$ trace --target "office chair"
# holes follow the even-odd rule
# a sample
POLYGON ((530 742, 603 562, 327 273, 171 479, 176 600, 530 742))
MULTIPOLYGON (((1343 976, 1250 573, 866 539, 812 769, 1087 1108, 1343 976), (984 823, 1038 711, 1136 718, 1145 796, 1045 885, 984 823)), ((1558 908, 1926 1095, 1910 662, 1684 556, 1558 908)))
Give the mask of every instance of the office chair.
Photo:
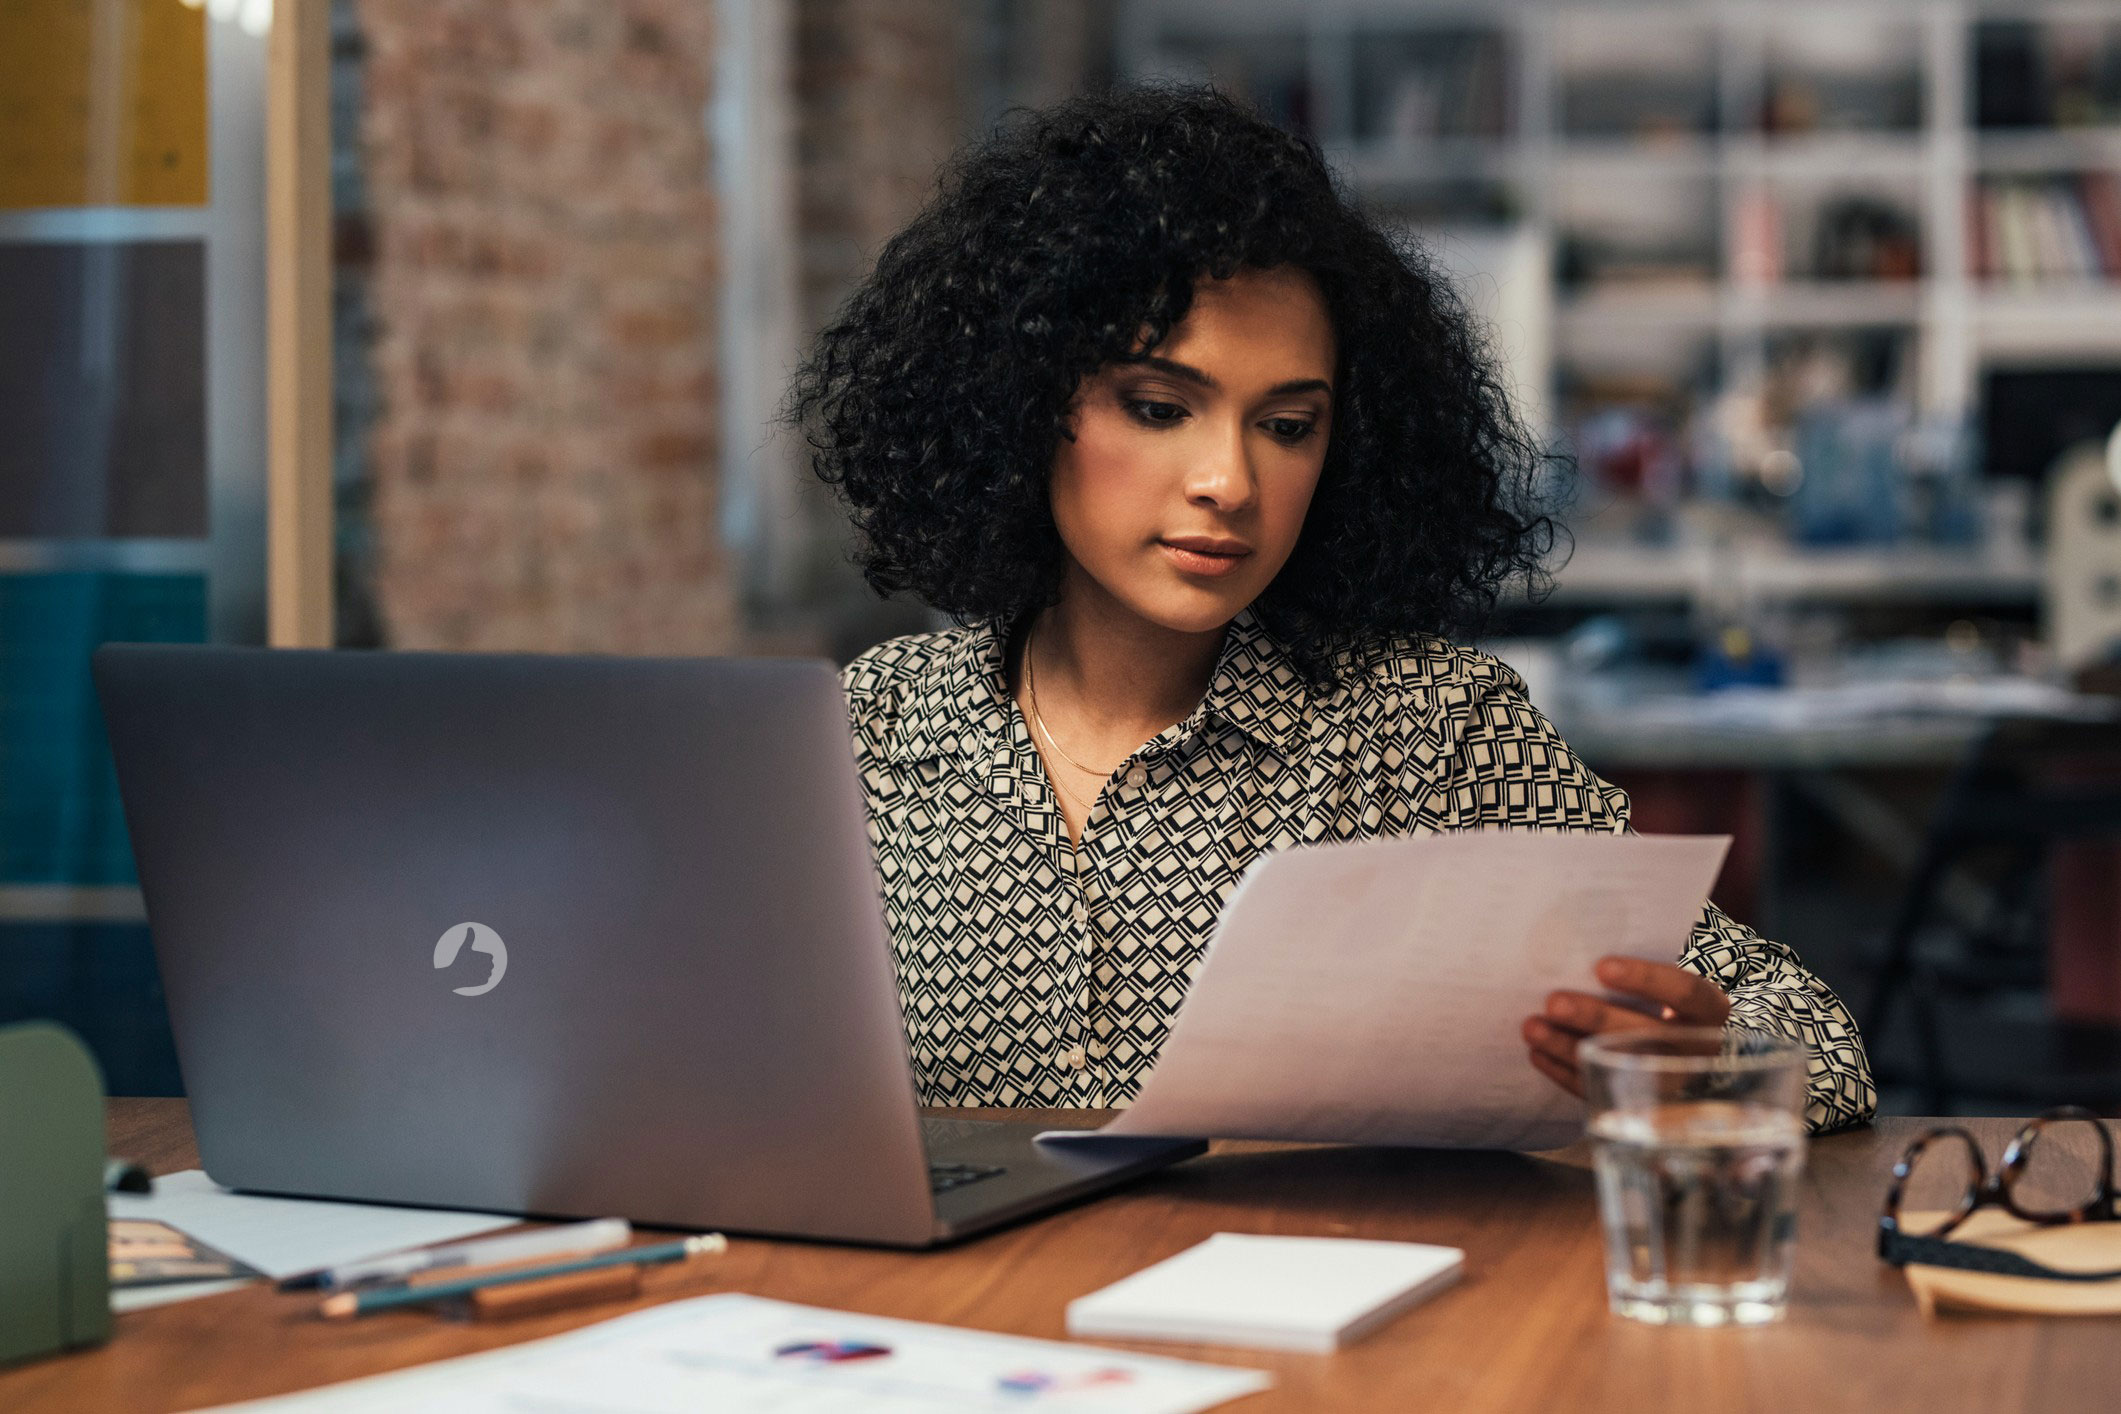
POLYGON ((2121 1024, 2058 1017, 2039 994, 2048 981, 2049 872, 2060 847, 2121 841, 2121 719, 2095 722, 2013 719, 1998 722, 1974 748, 1944 793, 1890 933, 1862 1027, 1875 1065, 1889 1022, 1903 997, 1912 1015, 1918 1080, 1927 1112, 1946 1113, 1964 1096, 2028 1104, 2078 1103, 2109 1111, 2121 1106, 2121 1024), (1983 917, 1954 923, 1943 906, 1943 893, 1962 866, 1987 858, 1997 865, 1983 917), (1945 1002, 1954 1004, 1946 1028, 1945 1002))

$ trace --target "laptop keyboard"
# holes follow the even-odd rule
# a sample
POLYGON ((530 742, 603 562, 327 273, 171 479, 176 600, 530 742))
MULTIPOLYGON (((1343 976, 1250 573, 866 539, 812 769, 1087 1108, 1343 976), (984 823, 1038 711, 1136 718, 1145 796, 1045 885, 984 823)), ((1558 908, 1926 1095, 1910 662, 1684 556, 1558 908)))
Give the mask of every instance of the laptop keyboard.
POLYGON ((956 1163, 930 1163, 929 1170, 932 1192, 940 1194, 1006 1172, 1003 1166, 956 1163))

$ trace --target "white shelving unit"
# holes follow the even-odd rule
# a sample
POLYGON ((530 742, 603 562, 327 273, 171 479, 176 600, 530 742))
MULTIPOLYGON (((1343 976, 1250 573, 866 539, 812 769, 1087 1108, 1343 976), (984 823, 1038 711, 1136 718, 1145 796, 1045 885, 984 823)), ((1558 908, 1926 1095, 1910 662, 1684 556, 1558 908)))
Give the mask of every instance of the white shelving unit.
MULTIPOLYGON (((1727 383, 1763 368, 1771 339, 1802 331, 1902 330, 1914 352, 1912 392, 1921 413, 1946 419, 1969 413, 1985 368, 2055 361, 2121 361, 2121 282, 1986 286, 1971 275, 1966 209, 1981 176, 2121 166, 2121 127, 1992 132, 1975 128, 1971 80, 1975 26, 1984 18, 2119 21, 2121 4, 1962 1, 1674 0, 1660 4, 1445 0, 1129 0, 1121 16, 1121 72, 1131 75, 1231 79, 1215 68, 1219 57, 1270 55, 1278 73, 1301 75, 1314 136, 1358 193, 1386 213, 1409 204, 1409 191, 1456 185, 1496 192, 1510 211, 1500 223, 1550 252, 1569 230, 1571 195, 1637 187, 1690 194, 1713 228, 1714 270, 1703 279, 1563 289, 1551 259, 1496 274, 1505 305, 1549 311, 1544 327, 1499 322, 1495 331, 1520 388, 1552 389, 1558 361, 1630 340, 1695 338, 1713 347, 1727 383), (1919 274, 1906 279, 1747 278, 1732 262, 1749 203, 1776 190, 1895 191, 1919 225, 1919 274), (1359 58, 1393 34, 1495 34, 1507 57, 1507 121, 1500 132, 1389 140, 1364 135, 1356 108, 1359 58), (1756 130, 1772 67, 1852 24, 1884 36, 1892 75, 1908 74, 1920 91, 1915 125, 1769 135, 1756 130), (1563 119, 1587 37, 1624 57, 1628 43, 1701 54, 1717 122, 1648 137, 1570 131, 1563 119), (1509 280, 1536 280, 1541 288, 1512 295, 1509 280)), ((1929 572, 1950 552, 1888 549, 1857 554, 1789 551, 1770 577, 1778 584, 1857 598, 1971 592, 1975 601, 2028 602, 2037 594, 2038 566, 2027 559, 1958 574, 1929 572)), ((1604 553, 1588 545, 1561 577, 1564 594, 1664 594, 1699 582, 1691 551, 1604 553)))
POLYGON ((1718 589, 1755 601, 1862 600, 1873 602, 1919 602, 1943 600, 1972 605, 2021 603, 2038 593, 2042 567, 2028 555, 1918 547, 1801 551, 1773 544, 1731 548, 1702 545, 1665 548, 1623 547, 1588 539, 1578 547, 1556 585, 1558 598, 1610 601, 1704 598, 1718 589))

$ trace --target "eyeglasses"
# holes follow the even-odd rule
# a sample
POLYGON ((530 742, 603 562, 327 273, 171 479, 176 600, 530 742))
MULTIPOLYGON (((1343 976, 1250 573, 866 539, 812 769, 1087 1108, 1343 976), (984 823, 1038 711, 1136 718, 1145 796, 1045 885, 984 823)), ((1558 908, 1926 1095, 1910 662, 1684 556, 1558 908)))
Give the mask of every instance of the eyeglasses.
POLYGON ((2121 1279, 2121 1270, 2086 1272, 2057 1270, 2007 1250, 1946 1239, 1978 1208, 1994 1205, 2025 1222, 2045 1226, 2121 1220, 2115 1177, 2115 1146, 2110 1130, 2092 1111, 2072 1106, 2050 1110, 2026 1123, 2013 1137, 1993 1175, 1977 1139, 1963 1126, 1942 1126, 1928 1131, 1909 1145, 1896 1165, 1879 1224, 1878 1255, 1895 1266, 1913 1263, 2001 1274, 2078 1281, 2121 1279), (1922 1221, 1922 1231, 1911 1231, 1902 1214, 1903 1198, 1912 1190, 1933 1194, 1958 1189, 1957 1203, 1937 1222, 1922 1221), (2096 1138, 2096 1170, 2077 1142, 2086 1129, 2096 1138), (1958 1183, 1959 1166, 1950 1155, 1960 1147, 1966 1181, 1958 1183))

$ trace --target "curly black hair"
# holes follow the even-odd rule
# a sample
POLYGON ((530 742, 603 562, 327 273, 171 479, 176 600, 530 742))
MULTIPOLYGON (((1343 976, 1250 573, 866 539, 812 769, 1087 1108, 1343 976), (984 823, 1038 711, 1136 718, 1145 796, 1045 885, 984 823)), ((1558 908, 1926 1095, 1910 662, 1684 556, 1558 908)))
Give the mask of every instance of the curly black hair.
POLYGON ((1354 205, 1312 141, 1283 131, 1212 87, 1136 87, 1080 96, 1036 113, 1019 110, 945 166, 937 195, 883 252, 796 374, 782 415, 805 432, 815 473, 845 497, 860 537, 855 558, 878 593, 910 591, 960 622, 1013 621, 1057 598, 1065 556, 1050 510, 1048 476, 1079 382, 1115 358, 1160 344, 1186 315, 1197 282, 1254 267, 1300 266, 1318 282, 1336 335, 1335 411, 1323 471, 1296 548, 1254 609, 1309 679, 1329 683, 1364 641, 1409 633, 1459 634, 1478 627, 1513 577, 1536 583, 1556 529, 1536 499, 1544 453, 1511 411, 1488 348, 1458 298, 1412 238, 1390 236, 1354 205))

